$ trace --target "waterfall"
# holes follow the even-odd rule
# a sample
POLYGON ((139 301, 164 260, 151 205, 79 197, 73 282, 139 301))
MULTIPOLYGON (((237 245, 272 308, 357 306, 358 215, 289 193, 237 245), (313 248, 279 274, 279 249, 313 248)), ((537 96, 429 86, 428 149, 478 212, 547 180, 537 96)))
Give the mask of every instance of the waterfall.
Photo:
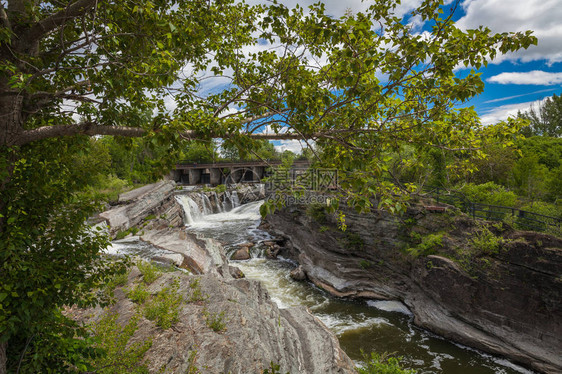
POLYGON ((202 216, 202 214, 196 202, 187 195, 180 195, 175 197, 176 199, 183 209, 185 218, 184 224, 192 224, 202 216))
POLYGON ((201 194, 202 205, 203 211, 203 215, 213 214, 213 211, 211 203, 207 195, 205 194, 201 194))
POLYGON ((213 200, 215 204, 217 211, 217 213, 221 213, 224 211, 223 206, 218 197, 217 193, 213 191, 212 194, 213 200))
POLYGON ((241 205, 240 204, 240 203, 238 195, 236 190, 235 190, 231 192, 232 209, 233 209, 241 205))
POLYGON ((232 208, 231 195, 229 191, 225 191, 223 195, 222 211, 225 212, 230 211, 232 208))

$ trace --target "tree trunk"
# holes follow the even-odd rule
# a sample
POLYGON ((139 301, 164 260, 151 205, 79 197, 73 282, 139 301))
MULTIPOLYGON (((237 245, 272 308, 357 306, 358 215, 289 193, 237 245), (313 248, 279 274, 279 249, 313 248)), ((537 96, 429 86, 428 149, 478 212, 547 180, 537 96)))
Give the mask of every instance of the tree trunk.
POLYGON ((7 374, 7 348, 8 342, 3 342, 5 343, 0 343, 0 374, 7 374))

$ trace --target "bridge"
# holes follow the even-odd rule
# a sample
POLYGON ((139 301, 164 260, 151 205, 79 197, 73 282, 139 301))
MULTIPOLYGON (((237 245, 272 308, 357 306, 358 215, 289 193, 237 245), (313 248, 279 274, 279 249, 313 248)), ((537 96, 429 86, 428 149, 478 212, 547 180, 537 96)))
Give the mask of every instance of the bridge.
MULTIPOLYGON (((199 163, 184 161, 176 164, 175 168, 171 173, 171 179, 179 183, 188 185, 207 184, 214 186, 221 184, 248 183, 261 181, 261 179, 269 175, 268 169, 282 164, 281 160, 274 160, 270 161, 249 161, 229 162, 207 163, 199 163)), ((292 168, 307 168, 310 164, 308 160, 294 160, 292 168)))

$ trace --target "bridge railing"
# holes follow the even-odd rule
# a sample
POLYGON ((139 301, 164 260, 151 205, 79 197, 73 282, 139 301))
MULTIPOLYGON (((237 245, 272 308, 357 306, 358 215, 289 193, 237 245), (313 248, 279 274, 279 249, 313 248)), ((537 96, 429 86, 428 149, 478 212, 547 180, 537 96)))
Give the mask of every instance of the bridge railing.
POLYGON ((455 206, 475 219, 478 218, 487 220, 502 221, 508 221, 513 223, 518 227, 525 229, 536 231, 546 231, 550 229, 560 230, 562 227, 562 219, 554 217, 510 207, 486 204, 471 201, 461 193, 448 191, 442 188, 437 187, 429 190, 428 194, 440 202, 455 206))

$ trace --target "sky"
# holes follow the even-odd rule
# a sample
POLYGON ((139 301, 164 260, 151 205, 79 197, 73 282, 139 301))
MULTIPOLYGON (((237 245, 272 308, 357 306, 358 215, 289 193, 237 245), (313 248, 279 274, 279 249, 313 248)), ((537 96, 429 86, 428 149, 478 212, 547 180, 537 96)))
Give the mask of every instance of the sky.
MULTIPOLYGON (((464 29, 476 28, 481 25, 489 27, 493 32, 500 32, 533 30, 533 35, 538 38, 538 44, 527 49, 505 55, 491 62, 488 67, 479 70, 485 83, 485 91, 470 101, 466 106, 474 106, 483 124, 492 124, 517 114, 518 111, 526 111, 533 105, 536 109, 540 102, 555 94, 562 95, 562 0, 462 0, 454 18, 459 28, 464 29)), ((323 0, 328 13, 336 17, 342 15, 348 9, 356 12, 366 10, 370 1, 352 0, 323 0)), ((404 13, 410 11, 420 4, 422 0, 403 0, 399 11, 404 13)), ((279 150, 289 149, 295 151, 301 150, 297 141, 286 141, 275 144, 279 150)), ((315 0, 287 0, 281 2, 289 7, 298 3, 305 8, 315 0)), ((420 25, 420 32, 424 28, 420 25)))

